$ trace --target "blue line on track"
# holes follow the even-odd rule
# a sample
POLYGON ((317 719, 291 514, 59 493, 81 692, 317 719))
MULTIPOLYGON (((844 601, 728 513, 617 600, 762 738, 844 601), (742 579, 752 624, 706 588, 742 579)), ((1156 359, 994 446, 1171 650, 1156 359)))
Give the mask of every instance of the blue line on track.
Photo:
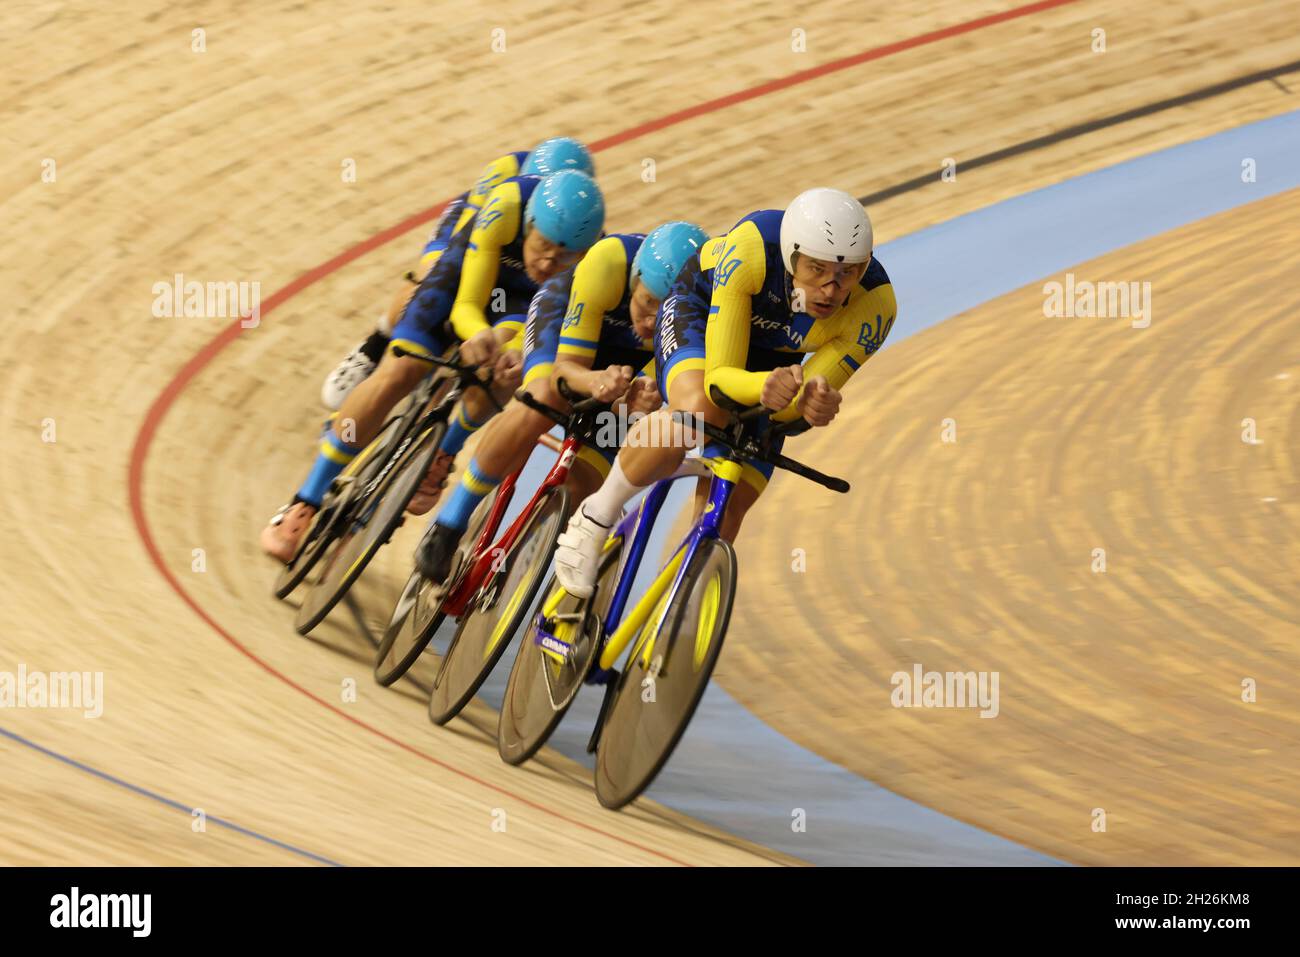
MULTIPOLYGON (((185 812, 189 817, 195 808, 159 794, 61 754, 17 734, 0 727, 0 735, 15 742, 70 766, 167 806, 185 812)), ((206 821, 216 825, 255 839, 322 864, 339 867, 340 863, 212 815, 206 815, 206 821)))

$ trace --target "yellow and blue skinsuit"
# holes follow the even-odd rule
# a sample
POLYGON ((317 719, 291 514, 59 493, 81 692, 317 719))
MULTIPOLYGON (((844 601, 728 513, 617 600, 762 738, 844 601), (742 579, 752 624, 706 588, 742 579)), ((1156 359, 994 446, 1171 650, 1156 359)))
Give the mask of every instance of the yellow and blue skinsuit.
MULTIPOLYGON (((874 258, 843 306, 827 319, 817 319, 793 307, 793 286, 779 247, 782 210, 761 210, 745 216, 725 235, 707 242, 696 261, 689 261, 660 310, 655 333, 656 366, 661 389, 667 393, 675 376, 685 369, 704 370, 706 395, 714 385, 738 404, 757 405, 767 374, 775 368, 797 364, 799 354, 812 353, 803 364, 804 382, 820 374, 837 390, 882 346, 896 318, 896 302, 889 278, 880 262, 874 258)), ((761 491, 772 471, 772 466, 757 462, 746 467, 745 479, 761 491)), ((797 418, 798 395, 789 407, 771 415, 774 422, 797 418)))
MULTIPOLYGON (((630 309, 632 291, 630 277, 631 264, 645 236, 641 234, 611 234, 594 244, 578 265, 545 282, 530 304, 524 331, 524 385, 550 375, 557 359, 578 359, 595 371, 622 364, 644 372, 653 362, 653 341, 636 335, 630 309)), ((602 475, 607 473, 618 448, 594 448, 584 446, 578 457, 590 463, 602 475)))
POLYGON ((495 187, 506 180, 519 175, 528 155, 528 151, 516 151, 499 156, 484 167, 473 187, 450 201, 436 221, 430 236, 423 249, 420 264, 423 272, 427 272, 447 247, 453 235, 471 222, 495 187))
POLYGON ((519 176, 505 180, 490 191, 470 227, 457 231, 413 294, 392 334, 393 345, 421 355, 439 355, 459 340, 465 340, 490 326, 510 328, 520 340, 526 310, 539 285, 528 276, 524 266, 524 210, 541 177, 519 176), (490 322, 486 313, 490 305, 500 311, 500 318, 490 322), (490 302, 498 288, 504 296, 504 303, 490 302))

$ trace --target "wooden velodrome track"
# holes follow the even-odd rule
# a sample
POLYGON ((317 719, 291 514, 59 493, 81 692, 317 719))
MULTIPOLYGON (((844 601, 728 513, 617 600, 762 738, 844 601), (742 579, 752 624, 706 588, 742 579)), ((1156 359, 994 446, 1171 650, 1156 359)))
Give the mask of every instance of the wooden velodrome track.
MULTIPOLYGON (((485 157, 562 132, 594 142, 614 229, 688 216, 714 229, 817 183, 867 194, 972 157, 1297 60, 1297 2, 1041 3, 904 2, 876 14, 851 2, 820 2, 792 16, 788 4, 503 5, 270 3, 176 5, 140 0, 117 11, 80 3, 7 5, 0 13, 5 256, 0 271, 8 322, 0 356, 6 438, 0 668, 104 671, 105 714, 95 721, 57 710, 0 710, 3 730, 176 803, 173 807, 2 736, 0 863, 299 863, 312 855, 344 863, 783 863, 786 859, 647 802, 622 815, 598 814, 583 771, 556 755, 521 773, 502 766, 488 740, 486 709, 435 735, 413 689, 385 693, 371 683, 365 643, 342 615, 313 643, 297 639, 254 544, 258 527, 299 479, 320 414, 315 398, 322 374, 363 330, 420 242, 417 231, 296 284, 261 323, 182 371, 230 322, 151 316, 155 281, 259 280, 265 296, 461 189, 485 157), (662 126, 651 121, 745 89, 754 93, 662 126), (823 74, 796 75, 871 50, 874 56, 823 74), (210 815, 206 832, 193 831, 189 807, 210 815), (807 52, 791 52, 792 30, 806 30, 807 52), (1107 30, 1107 53, 1090 49, 1096 27, 1107 30), (206 31, 206 52, 191 51, 193 29, 206 31), (282 844, 218 825, 220 817, 282 844)), ((858 583, 826 576, 801 655, 812 674, 850 666, 868 683, 896 669, 898 635, 925 635, 953 662, 998 620, 1013 637, 987 659, 1048 692, 982 735, 948 721, 855 711, 853 681, 795 687, 772 671, 774 649, 741 613, 720 677, 755 712, 801 743, 910 797, 1070 861, 1295 861, 1295 760, 1283 776, 1278 761, 1294 743, 1295 699, 1266 712, 1278 740, 1258 790, 1231 784, 1260 771, 1241 754, 1257 727, 1171 682, 1196 662, 1230 685, 1271 668, 1241 638, 1296 619, 1284 567, 1250 564, 1293 511, 1243 531, 1239 516, 1193 509, 1226 478, 1192 464, 1237 455, 1232 422, 1171 417, 1176 393, 1134 409, 1144 436, 1179 429, 1180 447, 1135 481, 1158 441, 1109 455, 1117 400, 1151 376, 1178 375, 1220 421, 1264 389, 1185 349, 1113 360, 1103 371, 1074 362, 1064 339, 1016 340, 1014 374, 983 327, 1033 303, 1014 297, 882 354, 862 377, 908 440, 883 441, 879 466, 890 482, 853 504, 861 560, 898 581, 870 629, 836 632, 858 583), (1066 563, 1060 546, 1009 566, 1000 544, 1037 541, 1051 535, 1119 550, 1102 585, 1066 563), (1045 408, 1044 382, 1105 374, 1113 393, 1070 419, 1069 446, 1045 408), (1037 589, 1058 599, 1069 588, 1070 621, 1133 648, 1142 666, 1078 646, 1037 589), (1123 584, 1135 547, 1170 558, 1160 601, 1123 584), (1147 795, 1145 808, 1112 811, 1132 829, 1101 848, 1088 832, 1089 809, 1147 795), (985 443, 925 444, 943 416, 988 420, 985 443), (1046 475, 1041 457, 1007 459, 1011 434, 1069 462, 1046 475), (1147 526, 1152 499, 1174 486, 1183 497, 1147 526), (973 483, 986 490, 972 512, 956 491, 973 483), (1101 794, 1065 793, 1076 778, 1101 783, 1101 794), (1110 745, 1133 748, 1135 764, 1114 763, 1110 745), (987 492, 994 481, 1025 491, 1016 499, 987 492), (1250 813, 1251 834, 1221 823, 1250 813), (908 363, 924 351, 923 381, 908 363), (1228 642, 1248 663, 1222 658, 1228 642)), ((1035 149, 872 205, 883 241, 1023 191, 1296 106, 1287 76, 1244 84, 1035 149)), ((1157 242, 1127 253, 1196 292, 1182 260, 1199 244, 1208 256, 1261 215, 1294 232, 1294 199, 1180 235, 1176 254, 1157 242)), ((746 588, 787 595, 789 620, 809 612, 805 597, 756 516, 740 547, 746 588)), ((1281 308, 1282 252, 1251 266, 1234 248, 1234 303, 1281 308), (1247 301, 1251 267, 1275 270, 1247 301)), ((1242 310, 1243 364, 1288 346, 1260 311, 1242 310)), ((410 552, 401 544, 385 553, 363 597, 377 620, 410 552)), ((827 436, 805 439, 799 453, 833 472, 855 462, 827 436)), ((798 508, 792 490, 775 486, 764 509, 798 508)), ((1286 426, 1272 405, 1257 413, 1265 438, 1286 426)), ((1262 453, 1295 482, 1281 438, 1262 453)))

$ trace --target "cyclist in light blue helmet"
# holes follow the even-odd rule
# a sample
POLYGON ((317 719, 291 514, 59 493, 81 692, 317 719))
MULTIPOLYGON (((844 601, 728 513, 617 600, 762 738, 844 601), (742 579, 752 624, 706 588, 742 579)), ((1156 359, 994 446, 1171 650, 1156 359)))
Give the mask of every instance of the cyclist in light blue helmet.
MULTIPOLYGON (((274 517, 261 536, 263 550, 282 561, 290 560, 329 487, 349 461, 378 434, 391 411, 428 373, 428 365, 414 356, 438 356, 457 346, 463 363, 494 367, 495 383, 513 392, 521 376, 523 325, 528 305, 543 283, 576 264, 599 237, 604 221, 604 200, 594 180, 577 170, 566 170, 541 178, 527 174, 509 178, 492 189, 470 225, 454 234, 435 265, 412 295, 393 331, 391 345, 373 373, 348 394, 323 441, 319 454, 291 502, 274 517)), ((489 419, 494 409, 481 390, 469 390, 464 397, 460 414, 439 445, 439 451, 407 510, 422 515, 436 502, 454 459, 468 437, 489 419)))
POLYGON ((525 212, 525 224, 527 228, 536 228, 545 238, 571 252, 585 251, 598 239, 603 228, 605 209, 602 195, 594 180, 587 174, 577 170, 564 170, 544 178, 528 200, 525 212))
MULTIPOLYGON (((594 165, 585 146, 570 137, 554 137, 543 141, 529 151, 514 151, 500 156, 486 164, 471 187, 448 203, 423 246, 418 264, 407 274, 410 280, 422 279, 446 250, 453 235, 469 225, 482 207, 492 189, 506 180, 521 175, 544 176, 567 169, 575 169, 594 176, 594 165)), ((396 288, 386 307, 380 314, 370 335, 350 351, 328 375, 322 387, 321 400, 328 409, 337 410, 351 390, 373 373, 391 338, 392 330, 399 320, 413 289, 405 278, 396 288)))
MULTIPOLYGON (((663 401, 651 375, 637 377, 638 370, 654 371, 653 335, 661 302, 688 261, 696 260, 709 235, 695 224, 673 221, 645 234, 615 233, 598 240, 576 266, 546 281, 530 303, 524 337, 524 390, 543 403, 559 409, 568 407, 556 384, 561 378, 571 391, 612 403, 622 398, 628 412, 650 413, 663 401)), ((443 581, 457 544, 478 504, 505 476, 521 468, 552 421, 523 403, 513 402, 487 426, 456 488, 439 512, 417 552, 417 566, 431 581, 443 581)), ((594 492, 608 472, 619 445, 618 436, 603 434, 578 452, 566 484, 575 500, 594 492)))
POLYGON ((709 238, 708 233, 694 223, 675 221, 664 224, 652 231, 641 245, 632 263, 631 274, 634 281, 639 279, 653 298, 661 302, 666 298, 680 270, 692 256, 697 255, 701 247, 709 238))
POLYGON ((594 177, 595 173, 594 164, 586 147, 576 140, 568 137, 554 137, 546 140, 536 146, 528 155, 519 173, 523 175, 546 175, 568 169, 574 169, 594 177))

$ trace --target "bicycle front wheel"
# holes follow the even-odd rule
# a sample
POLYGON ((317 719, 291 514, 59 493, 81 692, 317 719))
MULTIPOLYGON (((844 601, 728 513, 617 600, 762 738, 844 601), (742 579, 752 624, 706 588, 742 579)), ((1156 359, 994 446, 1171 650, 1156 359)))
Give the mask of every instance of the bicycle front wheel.
POLYGON ((647 632, 630 654, 599 739, 595 767, 595 788, 600 804, 611 809, 621 808, 639 796, 662 770, 685 731, 705 691, 722 646, 735 596, 738 563, 731 545, 719 538, 700 543, 677 593, 657 627, 647 632))

